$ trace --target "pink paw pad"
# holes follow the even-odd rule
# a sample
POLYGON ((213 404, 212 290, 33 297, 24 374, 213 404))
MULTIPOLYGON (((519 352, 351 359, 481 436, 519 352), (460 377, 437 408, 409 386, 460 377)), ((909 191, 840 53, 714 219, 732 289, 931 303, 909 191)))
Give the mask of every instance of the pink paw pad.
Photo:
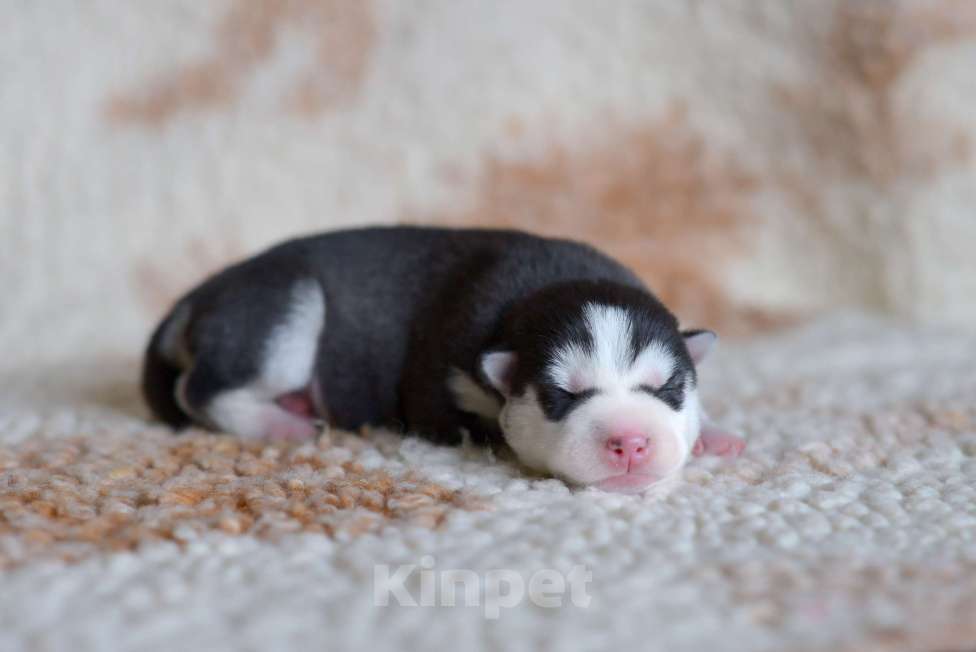
POLYGON ((312 418, 316 417, 314 404, 311 397, 307 391, 297 391, 279 396, 276 400, 277 404, 286 411, 299 417, 306 418, 312 418))
POLYGON ((287 442, 303 442, 315 439, 319 431, 312 420, 299 418, 288 413, 282 412, 269 418, 264 426, 265 438, 270 441, 287 442))

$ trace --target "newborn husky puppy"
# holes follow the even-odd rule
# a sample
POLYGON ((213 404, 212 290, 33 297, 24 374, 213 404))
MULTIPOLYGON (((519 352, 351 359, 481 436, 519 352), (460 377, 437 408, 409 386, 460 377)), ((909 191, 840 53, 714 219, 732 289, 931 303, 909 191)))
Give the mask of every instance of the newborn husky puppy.
POLYGON ((698 397, 696 366, 716 339, 711 331, 679 331, 678 322, 631 271, 587 245, 511 231, 391 227, 341 231, 293 240, 223 270, 180 299, 156 330, 147 348, 142 388, 153 413, 175 429, 192 423, 250 438, 305 440, 315 436, 319 419, 348 430, 366 424, 389 425, 454 445, 467 436, 480 445, 507 445, 523 464, 574 483, 635 492, 678 472, 692 453, 738 454, 744 441, 705 423, 698 397))

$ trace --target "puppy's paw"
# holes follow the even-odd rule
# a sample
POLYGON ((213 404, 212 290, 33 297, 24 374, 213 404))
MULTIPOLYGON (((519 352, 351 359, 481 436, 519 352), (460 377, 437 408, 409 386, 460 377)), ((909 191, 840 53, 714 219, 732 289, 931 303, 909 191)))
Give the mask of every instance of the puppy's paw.
POLYGON ((276 442, 305 442, 315 439, 319 431, 315 421, 311 419, 299 417, 285 411, 276 411, 276 413, 269 415, 264 423, 264 440, 276 442))
POLYGON ((712 455, 724 457, 737 457, 745 449, 746 443, 744 439, 712 424, 703 424, 699 438, 695 443, 692 452, 695 456, 712 455))

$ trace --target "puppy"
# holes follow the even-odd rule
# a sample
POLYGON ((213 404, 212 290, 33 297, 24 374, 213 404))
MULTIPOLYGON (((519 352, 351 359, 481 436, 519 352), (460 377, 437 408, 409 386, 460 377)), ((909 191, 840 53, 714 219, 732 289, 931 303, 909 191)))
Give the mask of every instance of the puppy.
POLYGON ((477 444, 509 447, 524 465, 574 483, 621 491, 640 491, 679 472, 691 453, 739 454, 745 442, 705 422, 699 401, 696 368, 717 338, 710 330, 681 331, 676 319, 630 270, 587 245, 514 231, 387 227, 340 231, 292 240, 219 272, 179 300, 155 331, 147 348, 142 381, 145 398, 156 416, 176 429, 192 423, 249 438, 304 440, 315 437, 320 419, 347 430, 367 424, 389 425, 447 444, 458 444, 466 437, 477 444))

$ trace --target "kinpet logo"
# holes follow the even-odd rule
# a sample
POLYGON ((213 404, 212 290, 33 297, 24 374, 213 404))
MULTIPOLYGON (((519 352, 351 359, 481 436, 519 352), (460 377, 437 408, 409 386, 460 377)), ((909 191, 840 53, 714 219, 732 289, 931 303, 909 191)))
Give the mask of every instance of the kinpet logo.
POLYGON ((582 565, 574 566, 567 574, 553 569, 539 569, 527 578, 521 572, 511 569, 496 569, 480 572, 469 569, 435 569, 435 559, 428 555, 421 558, 419 564, 398 565, 392 572, 390 565, 375 565, 373 575, 374 605, 387 607, 392 601, 403 607, 483 607, 485 619, 498 619, 502 610, 516 607, 527 599, 534 605, 545 608, 559 608, 568 603, 581 608, 588 607, 591 599, 586 586, 592 579, 592 572, 582 565))

